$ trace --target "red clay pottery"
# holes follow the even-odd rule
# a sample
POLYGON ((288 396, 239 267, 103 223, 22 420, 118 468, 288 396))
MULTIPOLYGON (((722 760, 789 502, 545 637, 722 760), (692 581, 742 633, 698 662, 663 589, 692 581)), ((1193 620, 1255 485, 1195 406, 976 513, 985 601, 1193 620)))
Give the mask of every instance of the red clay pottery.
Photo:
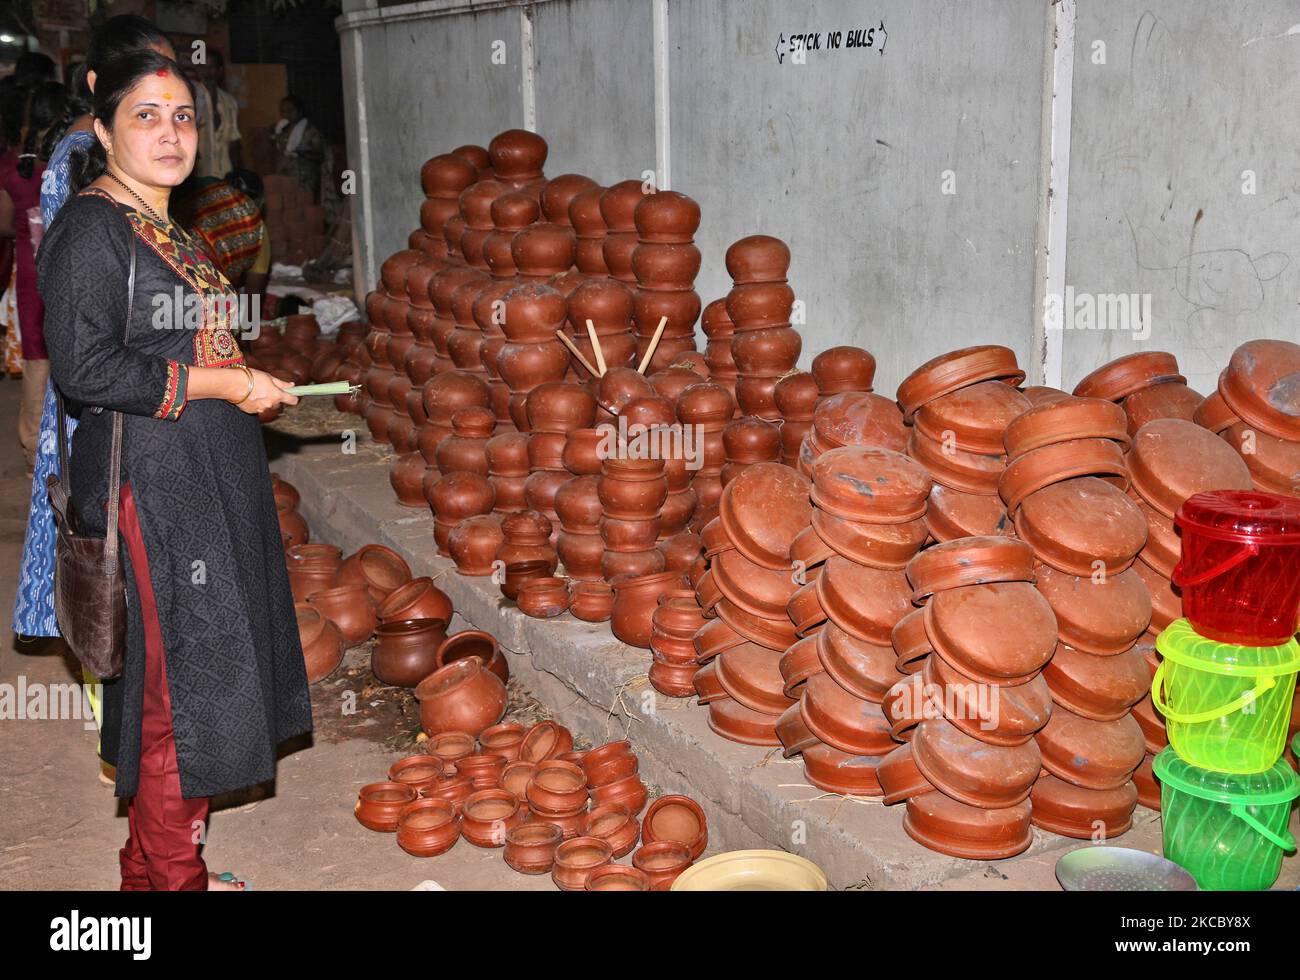
POLYGON ((580 767, 572 763, 550 758, 538 762, 526 789, 526 794, 530 807, 539 814, 561 816, 566 816, 585 809, 587 802, 586 775, 580 767))
POLYGON ((1126 446, 1130 442, 1126 416, 1120 406, 1104 399, 1067 397, 1039 404, 1009 422, 1002 438, 1008 458, 1015 460, 1029 452, 1062 443, 1085 439, 1111 439, 1126 446))
POLYGON ((1058 705, 1048 724, 1036 737, 1042 755, 1043 767, 1053 775, 1084 788, 1099 790, 1117 789, 1127 783, 1145 755, 1143 731, 1136 720, 1129 714, 1112 721, 1094 721, 1074 713, 1058 705))
POLYGON ((1014 352, 1007 348, 996 346, 979 346, 953 351, 930 360, 911 373, 898 388, 897 397, 906 419, 910 421, 919 407, 938 398, 963 388, 988 380, 1003 380, 1014 386, 1024 380, 1025 374, 1017 365, 1014 352))
POLYGON ((476 737, 466 732, 449 731, 432 734, 425 746, 428 754, 438 759, 443 768, 444 774, 455 774, 456 763, 461 759, 475 752, 476 737))
POLYGON ((1152 767, 1154 756, 1148 753, 1134 774, 1133 781, 1138 797, 1138 803, 1157 812, 1161 810, 1161 787, 1152 767))
POLYGON ((507 832, 503 856, 506 864, 519 873, 528 874, 544 874, 550 872, 554 863, 555 851, 562 842, 563 834, 561 828, 553 824, 529 820, 512 828, 507 832))
POLYGON ((1164 418, 1149 422, 1136 433, 1128 459, 1133 488, 1144 500, 1167 518, 1172 518, 1180 505, 1193 494, 1209 490, 1250 490, 1253 486, 1250 472, 1242 458, 1219 437, 1192 422, 1179 419, 1164 418))
POLYGON ((344 656, 344 642, 337 628, 314 607, 306 603, 294 603, 300 641, 303 652, 308 683, 315 683, 330 675, 338 666, 344 656))
POLYGON ((923 720, 917 727, 911 741, 913 762, 924 777, 939 790, 963 803, 990 809, 1012 806, 1026 799, 1041 769, 1039 747, 1031 740, 1019 746, 993 746, 967 735, 942 718, 923 720))
POLYGON ((519 758, 523 761, 539 763, 571 751, 573 746, 572 734, 567 728, 551 720, 544 720, 531 727, 525 734, 521 744, 519 758))
MULTIPOLYGON (((1201 402, 1194 411, 1192 420, 1203 427, 1217 434, 1231 426, 1241 422, 1240 418, 1236 416, 1217 388, 1201 402)), ((1223 374, 1221 373, 1218 384, 1222 384, 1223 374)))
POLYGON ((805 724, 823 742, 852 755, 874 756, 883 755, 892 749, 895 743, 890 733, 890 725, 879 705, 864 700, 849 693, 826 674, 814 674, 805 684, 801 705, 801 713, 805 724))
MULTIPOLYGON (((503 768, 500 781, 500 787, 509 791, 523 804, 526 804, 526 788, 536 767, 534 763, 516 759, 516 761, 510 762, 503 768)), ((518 751, 517 744, 514 751, 518 751)))
POLYGON ((441 668, 466 658, 476 658, 505 685, 509 679, 509 672, 507 663, 498 643, 492 635, 483 631, 473 630, 465 630, 446 638, 437 648, 434 657, 435 668, 441 668))
POLYGON ((445 731, 459 731, 476 735, 488 727, 499 722, 505 711, 507 700, 505 686, 497 676, 489 671, 477 657, 466 657, 447 664, 424 679, 416 688, 415 695, 420 702, 421 726, 430 735, 445 731))
POLYGON ((385 781, 366 785, 360 789, 354 811, 357 820, 368 829, 379 832, 393 833, 397 830, 399 816, 403 808, 417 799, 417 791, 407 784, 385 781))
POLYGON ((814 733, 806 725, 803 721, 798 702, 792 704, 783 712, 775 726, 776 734, 783 747, 783 758, 789 758, 804 751, 813 746, 821 744, 814 733))
POLYGON ((1026 800, 1012 807, 997 809, 984 809, 964 804, 940 792, 931 792, 909 798, 902 827, 910 837, 928 848, 951 856, 979 860, 1005 859, 1025 851, 1033 842, 1030 801, 1026 800))
POLYGON ((689 797, 678 795, 664 795, 651 803, 642 822, 641 837, 646 844, 662 840, 674 840, 690 847, 692 860, 698 859, 707 847, 708 833, 706 816, 698 803, 689 797))
POLYGON ((1033 826, 1064 836, 1085 840, 1097 840, 1099 832, 1107 839, 1123 834, 1131 828, 1133 812, 1138 801, 1138 789, 1132 780, 1115 789, 1095 790, 1079 787, 1051 775, 1046 775, 1035 784, 1031 796, 1033 826))
POLYGON ((288 509, 295 509, 300 505, 301 499, 300 493, 294 485, 280 477, 272 472, 272 479, 273 495, 277 510, 288 509))
POLYGON ((924 520, 931 535, 938 541, 948 541, 971 536, 1014 535, 1012 523, 1000 498, 996 495, 972 494, 950 489, 936 482, 931 491, 927 510, 924 520))
POLYGON ((1142 351, 1112 360, 1083 378, 1075 387, 1073 394, 1077 396, 1100 398, 1116 402, 1136 392, 1153 385, 1172 381, 1185 382, 1186 378, 1179 374, 1176 358, 1170 353, 1159 351, 1142 351))
POLYGON ((380 603, 398 587, 410 581, 412 577, 409 565, 396 551, 378 544, 368 544, 345 559, 339 567, 338 578, 339 585, 358 584, 365 586, 376 604, 380 603))
POLYGON ((549 619, 563 614, 568 609, 570 602, 568 579, 553 577, 540 577, 526 580, 521 586, 516 601, 521 612, 533 618, 549 619))
POLYGON ((705 663, 722 651, 746 641, 722 619, 714 619, 709 621, 697 631, 693 640, 698 662, 705 663))
POLYGON ((611 630, 617 638, 630 645, 645 649, 649 648, 652 629, 652 619, 659 594, 666 589, 685 588, 687 580, 681 571, 665 571, 646 575, 627 577, 619 576, 611 583, 614 590, 614 602, 611 615, 611 630))
POLYGON ((1277 439, 1237 421, 1221 435, 1241 456, 1251 474, 1254 489, 1300 497, 1300 442, 1277 439))
POLYGON ((378 608, 380 622, 388 622, 415 619, 439 619, 449 623, 453 614, 451 599, 434 586, 431 577, 421 577, 399 586, 391 592, 378 608))
POLYGON ((591 798, 593 805, 599 806, 609 803, 618 803, 623 805, 635 816, 644 808, 648 798, 648 790, 637 774, 633 774, 591 788, 591 798))
POLYGON ((425 754, 405 757, 394 762, 389 768, 388 780, 410 786, 422 795, 427 791, 436 787, 443 779, 442 764, 438 758, 425 754))
POLYGON ((813 466, 811 498, 818 508, 840 518, 884 524, 896 524, 914 521, 925 513, 932 480, 923 467, 900 453, 869 446, 854 446, 834 449, 822 454, 813 466))
POLYGON ((396 839, 399 846, 408 853, 417 857, 433 857, 444 853, 452 848, 460 837, 460 818, 453 803, 440 799, 418 799, 405 806, 400 812, 396 829, 396 839))
POLYGON ((751 561, 766 568, 788 569, 790 543, 811 521, 812 508, 808 498, 809 486, 807 479, 788 467, 773 463, 755 463, 725 486, 720 502, 719 515, 728 535, 742 554, 751 561))
POLYGON ((632 855, 633 867, 645 873, 649 880, 651 891, 664 891, 669 890, 673 881, 693 863, 689 846, 676 841, 666 840, 642 845, 632 855))
POLYGON ((585 887, 585 891, 650 891, 650 879, 645 873, 636 868, 615 864, 607 864, 591 872, 585 887))
POLYGON ((1102 577, 1070 575, 1048 566, 1042 566, 1038 573, 1036 586, 1052 608, 1062 642, 1084 653, 1106 657, 1126 653, 1150 623, 1152 606, 1149 592, 1138 573, 1130 569, 1116 575, 1102 577))
POLYGON ((580 830, 580 836, 602 839, 610 843, 612 859, 618 859, 630 853, 637 844, 640 833, 640 825, 625 807, 620 804, 606 804, 595 808, 585 815, 580 830))
POLYGON ((839 555, 825 562, 817 579, 817 592, 823 608, 832 622, 853 636, 878 646, 890 645, 892 628, 911 608, 911 591, 904 572, 882 570, 858 565, 839 555))
POLYGON ((517 761, 525 730, 522 725, 511 723, 503 723, 486 728, 478 738, 484 754, 500 755, 509 763, 517 761))
POLYGON ((813 433, 821 445, 819 452, 843 446, 862 445, 875 446, 901 452, 905 448, 909 431, 896 404, 883 396, 865 392, 845 392, 823 399, 814 413, 813 433))
POLYGON ((883 793, 883 802, 887 805, 892 805, 922 794, 935 792, 935 788, 920 772, 914 762, 911 744, 904 744, 894 749, 881 760, 876 771, 877 778, 883 793))
POLYGON ((906 571, 912 587, 912 602, 919 604, 934 593, 970 585, 998 582, 1030 582, 1034 580, 1034 557, 1032 548, 1018 539, 996 536, 978 536, 963 538, 936 545, 918 554, 908 563, 906 571))
POLYGON ((1000 455, 980 455, 959 449, 954 445, 933 440, 913 429, 907 444, 907 454, 925 467, 936 483, 961 492, 980 494, 997 494, 998 483, 1004 468, 1004 458, 1000 455))
POLYGON ((466 576, 486 576, 491 574, 495 557, 505 538, 501 527, 502 517, 498 514, 472 516, 463 520, 452 529, 448 537, 448 549, 459 573, 466 576))
POLYGON ((1128 432, 1134 435, 1145 423, 1158 419, 1168 418, 1194 421, 1195 411, 1203 400, 1202 395, 1180 382, 1165 382, 1139 391, 1125 398, 1122 404, 1128 419, 1128 432))
POLYGON ((796 632, 801 638, 826 621, 827 616, 817 595, 815 580, 798 588, 790 597, 786 606, 786 611, 795 627, 796 632))
POLYGON ((1134 557, 1147 541, 1147 523, 1141 511, 1121 490, 1095 477, 1082 477, 1058 483, 1035 492, 1024 499, 1014 519, 1017 535, 1032 546, 1038 559, 1062 571, 1077 575, 1091 575, 1099 569, 1110 575, 1117 574, 1130 566, 1134 557))
POLYGON ((586 889, 588 879, 593 871, 606 865, 611 860, 612 850, 607 841, 591 837, 577 837, 560 843, 555 850, 552 874, 553 881, 563 891, 582 891, 586 889))
POLYGON ((831 624, 817 635, 817 651, 820 663, 828 675, 849 693, 861 699, 879 703, 887 691, 904 676, 895 666, 897 657, 892 645, 874 645, 853 637, 831 624))
POLYGON ((831 630, 842 633, 834 624, 827 624, 824 630, 796 642, 779 656, 778 667, 784 681, 783 692, 786 698, 798 699, 798 688, 813 675, 824 671, 818 649, 820 638, 826 631, 831 630))
POLYGON ((1127 714, 1150 690, 1150 675, 1141 652, 1135 647, 1116 656, 1096 656, 1061 645, 1044 671, 1043 676, 1055 701, 1076 714, 1097 721, 1113 721, 1127 714))
POLYGON ((367 589, 361 585, 354 584, 319 590, 308 596, 308 604, 313 606, 338 628, 346 646, 355 646, 371 636, 378 622, 374 604, 367 589))
POLYGON ((377 642, 372 654, 371 666, 376 677, 383 683, 399 687, 413 688, 437 669, 436 652, 446 636, 446 623, 439 619, 417 619, 387 622, 376 629, 377 642))
POLYGON ((1000 455, 1004 452, 1003 432, 1012 420, 1030 409, 1030 402, 1016 389, 997 381, 986 381, 965 387, 930 401, 917 410, 914 423, 918 432, 937 442, 951 441, 958 449, 982 455, 1000 455))
POLYGON ((603 622, 608 620, 612 614, 614 599, 614 590, 605 582, 574 581, 571 586, 571 597, 569 610, 575 618, 589 622, 603 622))
POLYGON ((462 836, 473 845, 484 848, 505 847, 508 832, 521 825, 524 818, 518 801, 508 791, 498 788, 476 790, 464 802, 462 809, 461 828, 462 836))
MULTIPOLYGON (((791 543, 790 555, 792 563, 801 563, 805 571, 814 568, 836 553, 835 549, 825 542, 816 529, 817 511, 814 511, 813 517, 814 525, 801 531, 791 543)), ((838 528, 837 519, 831 519, 832 527, 838 528)), ((880 527, 890 527, 885 524, 880 527)), ((728 538, 727 545, 731 546, 728 538)))
POLYGON ((1141 561, 1134 564, 1145 563, 1162 577, 1172 579, 1175 568, 1181 556, 1181 540, 1175 527, 1174 522, 1144 502, 1133 493, 1133 498, 1146 521, 1148 528, 1148 535, 1146 544, 1139 554, 1141 561))
POLYGON ((775 733, 775 726, 780 716, 757 712, 730 698, 723 698, 709 703, 709 727, 716 734, 724 738, 741 744, 774 747, 779 746, 780 742, 775 733))
POLYGON ((484 753, 476 753, 464 757, 457 762, 457 775, 469 778, 475 790, 498 787, 507 761, 503 755, 484 753))
POLYGON ((861 348, 849 346, 837 346, 822 351, 814 357, 811 363, 811 372, 815 380, 821 397, 824 398, 842 392, 871 392, 876 368, 875 357, 861 348))
POLYGON ((891 631, 891 643, 896 655, 896 666, 899 671, 905 673, 914 673, 920 670, 925 660, 933 649, 925 630, 924 609, 915 609, 897 622, 891 631))
POLYGON ((589 788, 605 785, 614 781, 636 775, 638 771, 638 761, 628 741, 620 740, 602 745, 592 749, 585 754, 581 763, 589 788))
MULTIPOLYGON (((999 493, 1013 518, 1025 496, 1050 485, 1072 478, 1086 476, 1106 476, 1118 478, 1127 486, 1127 471, 1123 454, 1118 443, 1108 439, 1083 439, 1055 444, 1027 452, 1010 463, 1002 473, 998 483, 999 493)), ((1202 430, 1196 429, 1210 439, 1215 438, 1202 430)))
POLYGON ((724 598, 720 598, 714 608, 718 617, 722 619, 736 632, 749 641, 779 652, 785 650, 796 641, 797 635, 787 616, 780 619, 767 619, 750 614, 724 598))
POLYGON ((935 705, 946 719, 966 734, 990 745, 1014 746, 1023 744, 1044 727, 1051 715, 1053 703, 1049 687, 1041 674, 1020 685, 996 686, 974 682, 953 669, 939 656, 926 660, 920 676, 927 688, 938 695, 935 705))
POLYGON ((1017 685, 1029 681, 1051 657, 1057 643, 1056 624, 1050 605, 1030 583, 1012 582, 968 586, 935 594, 925 608, 925 627, 935 652, 959 673, 975 681, 997 685, 1017 685))
POLYGON ((876 774, 881 758, 846 754, 826 744, 817 744, 809 747, 802 753, 805 776, 812 785, 826 792, 858 797, 878 797, 883 794, 876 774))
POLYGON ((718 682, 729 696, 747 707, 765 714, 782 714, 794 701, 783 693, 785 682, 779 667, 779 658, 776 653, 751 643, 746 643, 723 652, 713 664, 718 682))
POLYGON ((606 517, 621 520, 643 520, 655 518, 664 504, 668 491, 667 481, 664 475, 664 461, 656 459, 639 459, 619 457, 604 459, 598 486, 599 497, 606 517))
POLYGON ((738 550, 732 549, 715 556, 712 567, 713 580, 726 598, 753 615, 776 619, 785 616, 787 603, 798 588, 789 571, 766 568, 750 561, 738 550))

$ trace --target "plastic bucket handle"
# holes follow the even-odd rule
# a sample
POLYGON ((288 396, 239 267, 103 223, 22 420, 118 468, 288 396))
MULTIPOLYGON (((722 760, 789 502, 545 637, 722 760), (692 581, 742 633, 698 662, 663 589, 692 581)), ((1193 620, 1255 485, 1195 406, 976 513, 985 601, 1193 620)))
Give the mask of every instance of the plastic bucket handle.
POLYGON ((1240 710, 1257 699, 1264 693, 1274 687, 1276 683, 1274 675, 1264 675, 1260 677, 1254 689, 1245 693, 1229 704, 1197 713, 1185 714, 1173 711, 1162 699, 1161 695, 1165 664, 1162 662, 1157 668, 1152 684, 1152 701, 1157 710, 1170 721, 1187 724, 1201 723, 1214 720, 1240 710))
POLYGON ((1223 560, 1198 574, 1188 577, 1184 575, 1184 563, 1181 558, 1175 567, 1172 576, 1173 582, 1181 588, 1193 587, 1201 585, 1249 559, 1259 554, 1259 545, 1252 542, 1242 543, 1242 549, 1231 557, 1223 560))
POLYGON ((1246 805, 1239 803, 1232 803, 1230 807, 1230 812, 1250 826, 1251 828, 1284 851, 1291 852, 1297 850, 1297 843, 1295 839, 1287 829, 1283 829, 1281 835, 1277 834, 1248 812, 1246 805))

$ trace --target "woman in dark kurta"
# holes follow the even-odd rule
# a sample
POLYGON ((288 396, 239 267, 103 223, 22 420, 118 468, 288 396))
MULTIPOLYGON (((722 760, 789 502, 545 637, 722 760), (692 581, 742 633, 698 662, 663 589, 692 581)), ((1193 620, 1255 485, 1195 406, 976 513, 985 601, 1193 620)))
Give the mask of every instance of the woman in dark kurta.
POLYGON ((117 766, 116 795, 130 798, 131 837, 121 855, 124 888, 207 888, 209 879, 191 839, 193 820, 206 820, 207 797, 273 778, 278 743, 311 729, 310 702, 257 409, 295 401, 283 382, 245 366, 235 337, 229 286, 197 242, 167 219, 167 194, 188 174, 194 159, 193 97, 177 65, 157 53, 125 57, 100 74, 96 90, 96 132, 107 153, 107 172, 65 205, 46 233, 39 257, 40 288, 46 304, 46 336, 54 382, 79 420, 70 467, 73 505, 86 533, 104 534, 112 410, 124 412, 121 527, 128 593, 128 646, 122 677, 106 684, 102 755, 117 766), (132 248, 137 261, 129 339, 123 344, 132 248), (201 330, 182 317, 198 294, 205 299, 201 330), (189 302, 160 323, 159 309, 173 313, 177 292, 189 302))

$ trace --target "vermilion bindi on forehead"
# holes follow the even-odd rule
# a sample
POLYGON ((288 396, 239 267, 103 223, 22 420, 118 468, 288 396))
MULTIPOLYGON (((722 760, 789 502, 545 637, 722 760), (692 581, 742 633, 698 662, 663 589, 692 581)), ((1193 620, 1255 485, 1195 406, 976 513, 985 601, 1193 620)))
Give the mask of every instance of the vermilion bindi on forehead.
POLYGON ((168 69, 164 68, 161 68, 156 71, 156 76, 161 77, 168 77, 170 73, 168 69))

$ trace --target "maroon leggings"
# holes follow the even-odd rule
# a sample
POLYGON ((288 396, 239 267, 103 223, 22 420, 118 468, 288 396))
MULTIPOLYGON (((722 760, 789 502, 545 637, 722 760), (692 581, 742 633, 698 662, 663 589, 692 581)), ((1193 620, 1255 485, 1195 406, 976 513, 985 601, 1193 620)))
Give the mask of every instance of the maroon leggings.
POLYGON ((182 798, 161 629, 135 502, 129 483, 121 487, 119 527, 129 555, 141 607, 145 641, 145 663, 139 767, 137 792, 128 802, 129 839, 119 853, 122 890, 208 890, 207 867, 200 856, 201 840, 206 832, 209 798, 182 798))

